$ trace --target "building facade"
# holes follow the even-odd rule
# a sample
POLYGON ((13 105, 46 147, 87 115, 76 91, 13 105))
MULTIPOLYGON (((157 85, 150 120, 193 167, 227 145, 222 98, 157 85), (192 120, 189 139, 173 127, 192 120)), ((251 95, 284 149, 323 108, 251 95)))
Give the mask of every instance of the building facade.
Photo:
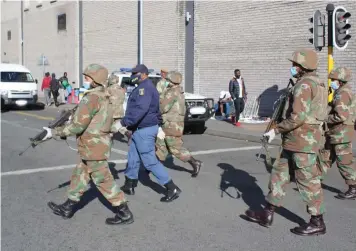
MULTIPOLYGON (((249 98, 260 97, 260 115, 269 114, 274 101, 286 86, 290 77, 289 71, 291 64, 287 59, 296 48, 314 48, 307 39, 311 38, 309 19, 317 9, 326 14, 327 1, 296 1, 143 1, 142 23, 143 61, 148 67, 156 69, 165 68, 179 70, 183 75, 183 83, 185 90, 217 99, 220 90, 228 90, 228 83, 232 76, 234 69, 240 69, 245 81, 249 98)), ((24 1, 21 9, 21 2, 3 1, 1 5, 2 17, 2 42, 1 49, 2 61, 7 62, 22 63, 21 34, 23 34, 23 64, 32 71, 35 78, 42 79, 44 70, 61 75, 66 71, 71 81, 75 81, 75 85, 79 87, 81 80, 81 71, 87 64, 95 62, 103 64, 111 71, 124 67, 131 67, 139 61, 139 5, 137 1, 24 1), (21 30, 21 12, 24 16, 21 30), (11 40, 8 39, 8 31, 11 31, 11 40)), ((335 66, 348 66, 356 75, 356 43, 354 34, 345 52, 334 49, 335 66)), ((320 61, 318 73, 327 82, 327 46, 319 53, 320 61)), ((356 14, 356 4, 352 1, 334 1, 333 5, 345 7, 352 15, 356 14)), ((350 22, 354 23, 352 16, 350 22)))

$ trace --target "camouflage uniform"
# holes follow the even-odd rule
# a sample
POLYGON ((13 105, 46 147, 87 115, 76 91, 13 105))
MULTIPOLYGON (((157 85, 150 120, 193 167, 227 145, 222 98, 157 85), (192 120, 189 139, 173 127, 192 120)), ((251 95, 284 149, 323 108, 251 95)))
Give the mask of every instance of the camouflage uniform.
POLYGON ((354 131, 355 115, 355 106, 354 95, 352 92, 351 85, 346 83, 351 79, 351 71, 343 66, 334 70, 329 74, 329 78, 333 80, 337 80, 342 83, 339 88, 334 93, 334 97, 331 106, 331 110, 327 119, 328 130, 326 140, 325 149, 329 158, 321 164, 324 176, 335 160, 340 173, 349 186, 349 190, 344 193, 340 193, 335 198, 344 199, 352 199, 356 198, 356 167, 352 152, 352 140, 354 131))
POLYGON ((303 49, 295 52, 290 60, 302 70, 298 75, 296 84, 292 89, 285 107, 284 112, 285 119, 274 128, 276 134, 282 133, 282 142, 283 150, 280 156, 280 161, 273 167, 269 184, 269 192, 266 198, 267 202, 267 207, 261 212, 255 212, 249 209, 246 213, 250 220, 258 222, 262 225, 267 227, 271 225, 273 221, 273 215, 275 207, 281 206, 281 202, 285 194, 285 186, 290 182, 288 163, 294 163, 296 182, 300 195, 307 205, 307 212, 312 215, 311 222, 303 226, 292 229, 293 233, 301 235, 308 235, 321 234, 325 233, 325 225, 322 219, 322 215, 325 211, 323 200, 323 193, 320 180, 321 176, 321 172, 317 165, 317 156, 321 147, 320 142, 322 139, 322 126, 327 114, 327 102, 328 94, 327 87, 323 84, 315 73, 318 63, 317 55, 313 50, 303 49))
POLYGON ((167 157, 168 153, 170 153, 182 161, 190 163, 193 168, 193 177, 197 176, 200 170, 202 164, 201 161, 195 160, 187 149, 183 148, 183 141, 182 139, 184 127, 185 107, 185 99, 182 93, 179 85, 182 78, 179 72, 172 71, 167 74, 166 80, 169 84, 160 95, 160 112, 161 112, 163 121, 162 128, 165 134, 165 139, 156 138, 156 156, 163 162, 167 157))
MULTIPOLYGON (((109 100, 109 96, 106 87, 108 74, 107 69, 102 66, 95 64, 91 64, 85 69, 83 74, 93 80, 93 89, 86 91, 71 121, 68 125, 54 129, 52 135, 60 137, 77 136, 78 151, 81 161, 73 171, 70 182, 70 187, 68 191, 68 199, 63 205, 57 205, 53 202, 47 203, 53 212, 64 217, 69 218, 74 214, 74 206, 79 202, 81 197, 86 190, 89 182, 91 178, 98 189, 111 204, 117 209, 118 213, 124 211, 127 219, 132 222, 133 218, 131 213, 128 209, 124 194, 117 185, 110 171, 109 166, 107 161, 110 156, 112 143, 110 131, 113 121, 113 110, 109 100)), ((130 223, 118 215, 113 218, 107 220, 108 224, 130 223)))
MULTIPOLYGON (((169 83, 166 79, 166 78, 162 76, 162 77, 158 83, 157 83, 156 87, 158 92, 160 96, 160 99, 162 99, 164 92, 166 89, 169 83)), ((161 73, 163 73, 167 74, 168 72, 168 70, 166 69, 161 69, 161 73)))

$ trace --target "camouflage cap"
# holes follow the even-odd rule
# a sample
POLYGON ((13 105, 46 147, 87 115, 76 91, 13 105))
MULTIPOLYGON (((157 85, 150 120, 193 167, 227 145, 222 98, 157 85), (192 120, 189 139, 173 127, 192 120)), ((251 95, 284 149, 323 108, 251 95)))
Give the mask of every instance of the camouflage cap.
POLYGON ((105 67, 98 64, 89 64, 85 69, 83 73, 83 75, 85 75, 91 78, 96 83, 105 86, 107 85, 108 74, 108 70, 105 67))
POLYGON ((174 84, 175 84, 179 85, 182 81, 182 77, 181 73, 180 73, 176 71, 171 71, 167 73, 166 80, 174 84))
POLYGON ((168 73, 169 71, 165 68, 161 68, 160 71, 163 72, 168 73))
POLYGON ((305 69, 310 70, 316 70, 318 66, 318 56, 316 52, 314 50, 310 49, 299 49, 301 50, 296 50, 292 55, 292 57, 287 60, 289 60, 300 65, 301 66, 305 69))
POLYGON ((351 80, 351 70, 345 67, 338 67, 330 72, 329 77, 331 79, 335 79, 343 82, 347 82, 351 80))
POLYGON ((114 85, 119 83, 120 79, 119 77, 114 74, 111 74, 108 79, 108 86, 114 85))

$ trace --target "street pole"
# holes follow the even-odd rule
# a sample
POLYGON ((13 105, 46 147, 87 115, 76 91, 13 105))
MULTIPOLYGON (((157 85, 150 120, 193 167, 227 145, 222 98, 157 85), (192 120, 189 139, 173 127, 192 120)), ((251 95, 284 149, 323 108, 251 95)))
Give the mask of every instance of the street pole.
POLYGON ((21 0, 21 64, 24 65, 24 26, 23 28, 24 24, 24 20, 22 19, 24 19, 23 15, 24 9, 24 5, 23 0, 21 0))
MULTIPOLYGON (((335 8, 333 4, 328 4, 326 8, 327 13, 328 17, 328 76, 334 67, 333 50, 333 12, 335 8)), ((333 91, 330 86, 331 85, 331 81, 328 77, 328 83, 329 91, 328 102, 331 102, 333 99, 333 91)))
POLYGON ((139 64, 143 64, 143 0, 139 0, 139 64))

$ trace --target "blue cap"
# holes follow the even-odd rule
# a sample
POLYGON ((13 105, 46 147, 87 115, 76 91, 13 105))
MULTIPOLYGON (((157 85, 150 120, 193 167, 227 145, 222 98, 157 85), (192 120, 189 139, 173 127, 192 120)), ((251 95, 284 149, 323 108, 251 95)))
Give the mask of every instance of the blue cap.
POLYGON ((149 72, 148 73, 148 68, 143 64, 139 64, 135 66, 132 70, 133 73, 141 73, 148 74, 149 72))

